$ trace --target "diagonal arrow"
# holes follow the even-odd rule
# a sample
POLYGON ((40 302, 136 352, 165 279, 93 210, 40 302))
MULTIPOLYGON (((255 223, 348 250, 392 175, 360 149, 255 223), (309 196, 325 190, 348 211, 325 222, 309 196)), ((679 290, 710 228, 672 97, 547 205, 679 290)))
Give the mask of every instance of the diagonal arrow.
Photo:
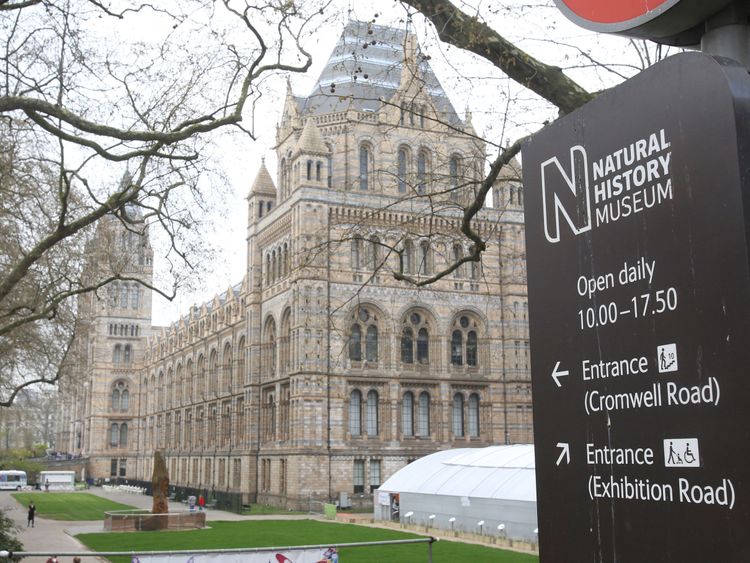
POLYGON ((555 447, 561 448, 562 450, 556 462, 556 465, 559 466, 565 457, 566 461, 566 465, 570 463, 570 448, 568 443, 557 443, 555 447))
POLYGON ((558 387, 562 387, 559 379, 561 377, 570 375, 568 370, 559 370, 560 362, 558 361, 555 366, 551 375, 555 382, 558 387))

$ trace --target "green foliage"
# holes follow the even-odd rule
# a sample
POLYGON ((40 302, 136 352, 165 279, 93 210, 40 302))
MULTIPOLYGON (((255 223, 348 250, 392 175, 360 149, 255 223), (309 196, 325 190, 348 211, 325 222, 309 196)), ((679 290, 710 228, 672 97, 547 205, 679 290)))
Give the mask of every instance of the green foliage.
MULTIPOLYGON (((210 528, 196 531, 80 534, 76 538, 92 549, 98 551, 156 551, 276 546, 333 544, 415 538, 420 536, 392 530, 309 520, 249 520, 228 522, 212 521, 210 528)), ((477 545, 445 541, 440 541, 432 545, 434 563, 452 563, 458 561, 481 561, 485 563, 539 563, 536 556, 518 553, 477 545)), ((350 563, 381 563, 385 561, 426 561, 427 544, 363 547, 340 550, 341 560, 350 563)), ((130 563, 130 557, 111 557, 111 561, 118 563, 130 563)))
MULTIPOLYGON (((0 450, 0 470, 20 470, 26 472, 30 482, 33 482, 40 471, 44 470, 44 466, 40 463, 29 459, 30 458, 36 457, 36 451, 23 448, 16 448, 12 449, 0 450)), ((42 455, 44 455, 44 446, 42 446, 42 455)))
POLYGON ((16 501, 26 507, 32 500, 36 504, 38 517, 56 520, 77 521, 103 520, 105 511, 124 510, 131 510, 135 507, 118 503, 87 493, 53 493, 39 492, 29 493, 12 493, 16 501))
MULTIPOLYGON (((8 517, 4 511, 0 509, 0 546, 5 550, 12 552, 22 551, 24 547, 22 543, 17 536, 20 530, 15 525, 12 519, 8 517)), ((15 557, 14 560, 18 560, 15 557)))

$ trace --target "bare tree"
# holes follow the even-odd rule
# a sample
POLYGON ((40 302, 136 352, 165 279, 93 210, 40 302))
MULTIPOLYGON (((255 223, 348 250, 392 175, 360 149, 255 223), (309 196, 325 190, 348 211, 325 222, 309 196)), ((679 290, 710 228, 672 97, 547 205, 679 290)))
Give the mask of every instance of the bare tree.
MULTIPOLYGON (((481 57, 493 65, 504 75, 557 109, 559 116, 567 114, 595 98, 598 92, 589 91, 565 73, 562 67, 543 63, 488 25, 476 7, 469 13, 449 0, 400 0, 406 9, 409 18, 419 14, 431 22, 439 39, 444 43, 481 57)), ((479 211, 484 207, 488 195, 501 173, 508 179, 518 175, 519 169, 516 159, 524 142, 525 136, 502 146, 497 143, 489 143, 497 152, 491 156, 487 172, 481 178, 466 178, 465 182, 472 187, 473 197, 462 205, 459 232, 471 242, 471 253, 446 262, 447 266, 426 277, 418 278, 408 275, 401 264, 394 273, 395 278, 419 285, 428 285, 452 273, 466 263, 478 262, 486 248, 487 235, 477 228, 479 211)), ((642 41, 629 41, 632 52, 636 55, 633 63, 622 62, 614 65, 607 61, 600 60, 588 50, 576 45, 561 45, 558 40, 554 46, 574 52, 578 66, 589 66, 610 75, 618 82, 649 66, 668 54, 659 46, 650 45, 642 41)), ((483 8, 488 12, 502 13, 518 8, 512 1, 483 8)), ((529 10, 540 10, 542 5, 526 6, 529 10)))
POLYGON ((213 194, 221 190, 221 176, 207 161, 206 150, 219 130, 231 128, 254 138, 252 110, 264 90, 264 77, 276 72, 304 72, 312 62, 301 42, 311 24, 322 21, 326 0, 308 3, 303 11, 291 2, 254 3, 237 0, 183 0, 179 2, 102 2, 98 0, 0 0, 0 307, 0 405, 10 405, 20 389, 33 384, 54 382, 59 376, 59 367, 70 349, 76 314, 76 297, 128 276, 113 251, 107 276, 81 277, 86 262, 103 259, 88 244, 102 218, 108 217, 136 233, 149 229, 164 240, 169 272, 153 289, 171 299, 205 246, 197 232, 203 211, 215 203, 213 194))

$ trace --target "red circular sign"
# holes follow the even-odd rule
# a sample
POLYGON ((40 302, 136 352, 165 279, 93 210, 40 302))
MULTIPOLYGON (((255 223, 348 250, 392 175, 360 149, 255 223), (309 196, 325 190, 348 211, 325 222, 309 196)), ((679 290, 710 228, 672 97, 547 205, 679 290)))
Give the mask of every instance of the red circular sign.
POLYGON ((567 7, 580 17, 595 23, 615 23, 626 22, 643 16, 665 4, 669 0, 621 0, 615 1, 589 0, 562 0, 567 7))
POLYGON ((733 0, 554 0, 558 8, 571 20, 582 27, 599 32, 620 34, 667 42, 670 38, 691 30, 690 38, 682 37, 679 44, 688 45, 700 40, 700 33, 694 34, 694 30, 709 18, 730 4, 733 0))

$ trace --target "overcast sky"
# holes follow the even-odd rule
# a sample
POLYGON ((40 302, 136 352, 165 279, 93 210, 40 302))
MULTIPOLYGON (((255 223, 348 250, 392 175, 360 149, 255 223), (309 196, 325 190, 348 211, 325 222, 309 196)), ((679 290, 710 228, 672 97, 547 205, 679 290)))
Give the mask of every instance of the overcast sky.
MULTIPOLYGON (((253 113, 245 117, 258 136, 255 142, 238 134, 225 134, 215 154, 216 163, 225 171, 229 182, 230 196, 217 212, 215 232, 209 233, 221 250, 209 264, 201 264, 200 282, 196 291, 181 294, 171 303, 154 295, 154 324, 165 325, 175 321, 188 310, 190 305, 204 302, 242 280, 245 270, 246 196, 263 157, 274 179, 276 160, 273 149, 276 127, 283 105, 286 77, 280 75, 265 82, 268 93, 259 100, 253 113)), ((544 62, 562 67, 572 77, 591 90, 598 90, 621 82, 621 75, 632 75, 640 63, 636 52, 625 38, 597 36, 574 26, 553 5, 552 1, 493 0, 480 2, 477 9, 503 35, 544 62), (598 63, 607 64, 610 70, 604 70, 598 63), (613 67, 612 63, 627 63, 613 67)), ((430 63, 459 113, 468 108, 472 113, 475 129, 492 143, 503 144, 537 130, 545 120, 555 119, 556 111, 507 79, 489 63, 438 42, 431 25, 418 17, 410 24, 424 51, 431 56, 430 63)), ((330 9, 335 11, 335 21, 330 25, 319 29, 307 40, 306 47, 313 56, 313 66, 306 75, 291 75, 291 82, 295 95, 309 95, 348 18, 366 21, 375 19, 378 24, 405 27, 407 12, 397 2, 386 0, 374 2, 377 8, 365 7, 362 2, 336 0, 330 9)), ((490 157, 497 151, 490 147, 490 157)), ((158 270, 159 255, 155 259, 158 270)))

